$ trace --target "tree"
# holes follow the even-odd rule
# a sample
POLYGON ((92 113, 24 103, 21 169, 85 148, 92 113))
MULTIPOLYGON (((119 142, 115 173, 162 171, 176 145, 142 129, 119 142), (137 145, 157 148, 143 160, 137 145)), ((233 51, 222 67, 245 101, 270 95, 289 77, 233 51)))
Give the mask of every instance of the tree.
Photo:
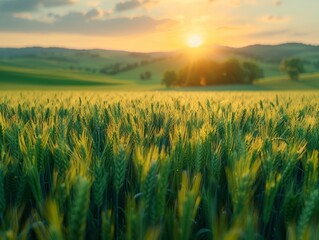
POLYGON ((219 68, 219 64, 209 59, 201 59, 191 63, 187 65, 187 66, 180 70, 178 77, 178 84, 180 84, 184 86, 203 86, 217 84, 220 79, 219 68))
POLYGON ((221 67, 222 77, 222 83, 225 84, 237 84, 244 83, 245 75, 244 69, 242 67, 240 63, 237 59, 229 59, 223 63, 221 67))
POLYGON ((299 58, 291 58, 289 59, 283 59, 280 65, 280 68, 282 72, 287 73, 291 80, 295 80, 296 82, 299 78, 299 75, 304 72, 304 68, 303 63, 299 58))
POLYGON ((140 75, 140 79, 143 80, 145 80, 145 76, 144 73, 141 73, 140 75))
POLYGON ((253 83, 253 81, 264 77, 264 74, 263 69, 260 68, 257 64, 253 62, 248 62, 248 61, 243 63, 243 67, 245 72, 246 78, 248 83, 253 83))
POLYGON ((151 72, 147 71, 145 72, 140 74, 140 79, 143 80, 149 80, 153 77, 152 76, 151 72))
POLYGON ((166 71, 164 74, 162 81, 163 82, 161 83, 166 85, 166 87, 176 86, 178 78, 178 77, 175 71, 166 71))
POLYGON ((189 63, 177 73, 173 71, 167 71, 164 75, 162 83, 168 86, 203 86, 225 84, 233 84, 252 83, 256 79, 263 77, 263 71, 256 63, 252 62, 246 62, 242 63, 236 59, 229 59, 224 62, 220 63, 213 61, 209 59, 202 59, 197 61, 189 63))
POLYGON ((223 77, 222 68, 222 64, 214 61, 212 61, 210 67, 210 71, 207 77, 207 85, 214 85, 223 84, 222 81, 223 77))
POLYGON ((152 75, 150 71, 146 71, 145 74, 145 78, 149 80, 152 78, 152 75))

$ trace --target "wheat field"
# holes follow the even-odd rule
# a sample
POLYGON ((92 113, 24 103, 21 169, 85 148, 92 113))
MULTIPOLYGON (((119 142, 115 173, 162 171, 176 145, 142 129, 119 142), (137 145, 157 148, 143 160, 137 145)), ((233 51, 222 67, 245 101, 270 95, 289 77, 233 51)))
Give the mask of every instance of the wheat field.
POLYGON ((0 239, 49 239, 53 240, 68 239, 72 240, 87 239, 248 239, 319 239, 319 164, 319 92, 218 92, 168 93, 42 92, 0 92, 0 239))

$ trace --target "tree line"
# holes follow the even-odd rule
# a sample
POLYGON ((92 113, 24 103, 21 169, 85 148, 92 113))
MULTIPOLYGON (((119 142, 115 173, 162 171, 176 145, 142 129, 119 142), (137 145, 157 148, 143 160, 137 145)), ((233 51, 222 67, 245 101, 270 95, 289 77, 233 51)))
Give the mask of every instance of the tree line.
MULTIPOLYGON (((205 60, 199 60, 189 64, 179 71, 171 70, 164 73, 162 80, 162 84, 164 84, 168 87, 183 86, 201 86, 233 84, 251 84, 256 80, 264 77, 263 69, 259 67, 257 63, 250 61, 245 61, 241 62, 236 59, 230 59, 220 63, 207 59, 205 60)), ((291 80, 298 81, 300 74, 305 73, 304 62, 299 58, 288 58, 282 60, 278 68, 284 73, 288 75, 291 80)))
MULTIPOLYGON (((121 62, 114 63, 104 67, 101 70, 100 68, 100 73, 103 74, 110 75, 114 75, 141 67, 154 63, 168 59, 168 57, 158 57, 156 58, 155 58, 147 60, 143 60, 136 62, 129 63, 121 62)), ((148 78, 148 76, 146 73, 146 78, 148 78)))
POLYGON ((162 81, 167 87, 182 86, 204 86, 226 84, 251 84, 254 80, 265 77, 263 71, 255 62, 247 61, 241 62, 236 59, 230 59, 220 63, 212 60, 204 59, 194 62, 190 63, 182 69, 178 71, 172 70, 165 72, 162 81))

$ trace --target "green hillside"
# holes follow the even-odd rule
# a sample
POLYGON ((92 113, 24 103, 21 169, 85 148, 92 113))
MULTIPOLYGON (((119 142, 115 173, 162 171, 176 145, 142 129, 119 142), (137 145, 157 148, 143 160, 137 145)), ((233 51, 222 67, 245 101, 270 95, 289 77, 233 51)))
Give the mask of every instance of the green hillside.
POLYGON ((311 56, 317 59, 319 58, 319 46, 308 45, 296 43, 284 43, 286 44, 274 45, 254 45, 236 49, 229 49, 228 52, 233 52, 240 55, 246 56, 250 58, 262 60, 268 62, 272 62, 276 63, 281 61, 281 59, 289 57, 302 57, 307 56, 307 57, 311 56))
MULTIPOLYGON (((104 50, 77 50, 57 48, 24 48, 20 49, 0 49, 0 89, 31 88, 50 88, 54 87, 61 88, 82 88, 131 89, 162 89, 161 80, 164 72, 168 70, 178 70, 185 66, 190 59, 184 51, 156 53, 135 53, 122 51, 104 50), (151 75, 150 79, 142 80, 140 75, 148 71, 151 75)), ((267 45, 257 45, 240 48, 234 48, 218 46, 204 48, 205 57, 217 61, 223 61, 230 58, 236 58, 242 61, 247 60, 256 61, 264 71, 265 79, 248 88, 279 89, 293 88, 294 89, 317 88, 319 65, 319 47, 308 45, 291 43, 271 46, 267 45), (298 83, 291 83, 279 70, 280 60, 288 57, 300 57, 304 63, 307 75, 303 76, 305 80, 298 83)), ((213 89, 227 89, 236 88, 236 86, 217 86, 213 89)), ((247 88, 245 85, 239 88, 247 88)))
POLYGON ((42 68, 38 69, 17 67, 4 66, 0 66, 0 86, 9 87, 17 87, 21 88, 28 87, 35 87, 39 88, 44 87, 71 87, 69 86, 78 87, 94 87, 117 86, 130 83, 123 81, 120 82, 110 78, 105 77, 100 75, 86 74, 75 71, 67 71, 52 69, 42 68))
POLYGON ((265 90, 269 89, 270 90, 302 90, 319 89, 319 73, 315 73, 313 74, 304 74, 302 75, 300 80, 298 81, 293 81, 289 79, 286 77, 270 77, 263 80, 257 82, 255 85, 261 87, 265 90))

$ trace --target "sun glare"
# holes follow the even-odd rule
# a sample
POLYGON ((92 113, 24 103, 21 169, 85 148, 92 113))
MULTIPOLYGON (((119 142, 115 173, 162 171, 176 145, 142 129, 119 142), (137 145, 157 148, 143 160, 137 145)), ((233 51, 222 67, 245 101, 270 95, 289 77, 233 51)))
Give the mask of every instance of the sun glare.
POLYGON ((191 48, 196 48, 200 47, 203 43, 203 40, 201 36, 197 34, 194 34, 190 36, 189 37, 187 40, 187 45, 191 48))

